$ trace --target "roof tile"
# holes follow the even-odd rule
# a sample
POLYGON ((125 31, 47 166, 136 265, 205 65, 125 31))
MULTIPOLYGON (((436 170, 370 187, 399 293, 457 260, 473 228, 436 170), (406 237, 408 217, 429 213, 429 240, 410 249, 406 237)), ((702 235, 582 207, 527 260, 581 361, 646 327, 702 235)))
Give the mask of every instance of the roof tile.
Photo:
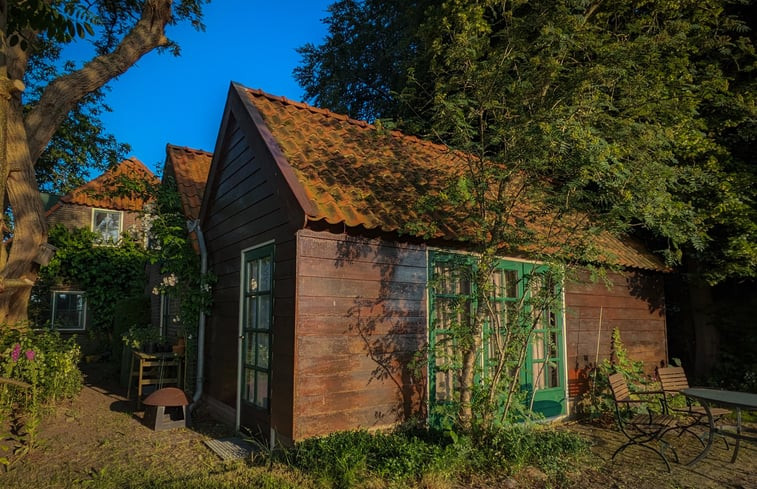
POLYGON ((119 188, 126 178, 131 181, 142 181, 148 184, 157 184, 157 179, 151 171, 140 161, 133 157, 123 161, 93 180, 77 188, 60 198, 61 202, 97 208, 131 211, 139 211, 143 209, 145 202, 144 197, 137 192, 129 192, 125 187, 119 188))
POLYGON ((212 157, 212 153, 201 150, 167 144, 166 149, 166 173, 174 177, 180 196, 185 216, 191 219, 197 219, 199 214, 212 157))
MULTIPOLYGON (((449 175, 463 174, 466 156, 443 146, 395 131, 387 132, 365 122, 353 120, 346 116, 267 94, 258 90, 246 89, 246 94, 252 104, 259 112, 297 178, 312 206, 307 218, 311 220, 392 232, 408 233, 407 223, 432 223, 433 216, 420 210, 417 205, 420 199, 434 189, 442 190, 448 183, 449 175)), ((607 260, 619 265, 658 270, 665 268, 659 259, 639 246, 606 233, 598 238, 598 246, 607 260)), ((478 230, 472 230, 463 210, 453 209, 451 217, 438 224, 434 237, 456 241, 470 241, 478 230)), ((543 232, 549 223, 542 217, 543 222, 528 226, 536 233, 543 232)), ((522 215, 528 215, 537 209, 523 209, 522 215)))

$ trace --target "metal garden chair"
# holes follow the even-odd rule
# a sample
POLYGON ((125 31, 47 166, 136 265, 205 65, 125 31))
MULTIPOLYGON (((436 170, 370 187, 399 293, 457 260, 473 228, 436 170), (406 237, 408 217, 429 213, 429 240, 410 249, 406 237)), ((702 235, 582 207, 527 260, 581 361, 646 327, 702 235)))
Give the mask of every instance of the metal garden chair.
MULTIPOLYGON (((663 393, 664 411, 666 414, 686 416, 690 418, 691 422, 687 424, 678 424, 681 429, 681 435, 685 430, 695 435, 704 446, 703 440, 691 431, 691 427, 698 425, 709 425, 706 410, 701 406, 693 404, 691 399, 685 397, 686 407, 677 407, 671 406, 670 399, 679 394, 681 390, 686 389, 690 387, 683 367, 666 367, 657 369, 663 393)), ((729 409, 715 407, 711 407, 710 410, 716 425, 725 416, 733 412, 729 409)), ((730 447, 725 437, 722 437, 727 450, 730 447)))
MULTIPOLYGON (((668 431, 678 427, 675 416, 655 413, 647 407, 647 414, 637 414, 632 409, 632 405, 642 405, 650 401, 632 397, 626 381, 622 374, 618 373, 608 376, 615 406, 617 422, 620 430, 629 440, 621 446, 612 454, 612 460, 625 449, 631 446, 639 446, 655 452, 664 462, 669 473, 672 470, 663 450, 669 446, 675 458, 675 462, 678 462, 678 456, 674 448, 665 442, 662 438, 668 431)), ((641 397, 654 396, 662 403, 661 397, 662 391, 647 391, 633 394, 641 397)))

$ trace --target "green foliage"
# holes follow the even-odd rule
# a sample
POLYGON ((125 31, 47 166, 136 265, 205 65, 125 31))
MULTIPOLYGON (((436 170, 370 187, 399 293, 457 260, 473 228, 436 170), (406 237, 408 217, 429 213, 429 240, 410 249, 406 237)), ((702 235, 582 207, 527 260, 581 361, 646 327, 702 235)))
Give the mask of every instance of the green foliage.
POLYGON ((472 437, 473 447, 471 461, 471 470, 489 473, 506 472, 511 473, 528 466, 540 467, 548 476, 559 481, 565 477, 568 468, 583 456, 589 453, 589 443, 573 433, 543 425, 521 424, 475 433, 472 437))
POLYGON ((86 290, 87 307, 89 321, 87 327, 88 333, 95 338, 107 340, 112 334, 116 308, 119 300, 144 293, 147 281, 146 267, 149 262, 149 254, 137 238, 124 235, 121 243, 117 246, 103 246, 96 243, 95 234, 86 229, 69 230, 59 225, 51 229, 49 240, 58 249, 50 263, 40 271, 40 277, 33 291, 34 300, 30 308, 30 316, 37 325, 45 324, 50 315, 50 306, 48 301, 51 296, 51 291, 64 287, 70 290, 86 290))
POLYGON ((527 425, 516 425, 505 428, 474 432, 468 435, 450 437, 451 432, 431 430, 411 424, 390 433, 359 431, 339 432, 323 437, 307 439, 279 457, 316 479, 321 487, 345 488, 366 486, 367 481, 383 480, 383 486, 396 487, 416 487, 421 480, 461 480, 471 475, 496 478, 499 474, 511 474, 529 465, 538 467, 545 471, 551 480, 558 481, 564 476, 565 469, 588 452, 588 443, 573 434, 545 426, 527 425))
MULTIPOLYGON (((697 258, 708 281, 715 283, 731 277, 757 276, 757 187, 753 146, 757 111, 754 70, 757 65, 750 22, 755 1, 714 0, 673 2, 668 0, 587 2, 580 0, 406 2, 370 0, 337 2, 330 10, 329 33, 323 45, 303 47, 303 62, 295 72, 310 101, 362 118, 393 118, 402 130, 432 138, 482 159, 502 163, 505 170, 482 166, 473 178, 461 175, 444 195, 460 201, 486 187, 487 175, 507 178, 508 172, 525 172, 526 179, 545 177, 558 184, 542 197, 558 209, 568 206, 587 212, 603 228, 637 233, 675 265, 685 253, 697 258)), ((489 208, 494 214, 498 199, 490 199, 489 208)))
POLYGON ((588 389, 577 402, 576 406, 578 413, 588 418, 608 422, 615 418, 615 406, 609 384, 608 376, 615 373, 622 373, 631 390, 649 384, 649 380, 645 374, 642 362, 633 360, 629 357, 618 328, 614 328, 612 334, 612 354, 611 359, 605 359, 598 365, 587 371, 588 389))
POLYGON ((0 325, 0 377, 6 380, 0 381, 0 427, 12 427, 8 439, 13 447, 13 457, 0 457, 0 464, 8 466, 20 457, 28 453, 36 442, 36 434, 46 406, 77 394, 81 388, 82 376, 77 366, 80 356, 80 349, 72 337, 64 341, 57 332, 25 330, 0 325))

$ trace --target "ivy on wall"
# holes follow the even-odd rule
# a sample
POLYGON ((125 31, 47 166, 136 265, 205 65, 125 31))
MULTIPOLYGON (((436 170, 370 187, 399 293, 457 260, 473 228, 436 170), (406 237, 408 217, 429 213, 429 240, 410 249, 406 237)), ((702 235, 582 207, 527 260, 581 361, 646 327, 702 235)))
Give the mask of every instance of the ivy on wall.
POLYGON ((49 242, 58 248, 50 263, 40 271, 40 277, 34 288, 29 312, 33 324, 38 327, 50 324, 52 292, 56 290, 82 290, 86 292, 88 318, 86 329, 89 337, 96 340, 110 338, 117 304, 124 299, 144 295, 147 285, 147 266, 150 262, 150 253, 136 237, 125 235, 118 246, 104 246, 96 244, 96 235, 87 229, 68 230, 60 224, 50 230, 49 242))

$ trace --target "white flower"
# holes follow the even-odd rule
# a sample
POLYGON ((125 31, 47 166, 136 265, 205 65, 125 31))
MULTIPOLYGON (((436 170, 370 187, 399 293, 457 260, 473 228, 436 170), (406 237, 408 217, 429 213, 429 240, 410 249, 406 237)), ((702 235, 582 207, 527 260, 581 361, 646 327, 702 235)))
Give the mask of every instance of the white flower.
POLYGON ((160 291, 157 286, 155 287, 153 287, 152 292, 153 295, 160 295, 160 291))

